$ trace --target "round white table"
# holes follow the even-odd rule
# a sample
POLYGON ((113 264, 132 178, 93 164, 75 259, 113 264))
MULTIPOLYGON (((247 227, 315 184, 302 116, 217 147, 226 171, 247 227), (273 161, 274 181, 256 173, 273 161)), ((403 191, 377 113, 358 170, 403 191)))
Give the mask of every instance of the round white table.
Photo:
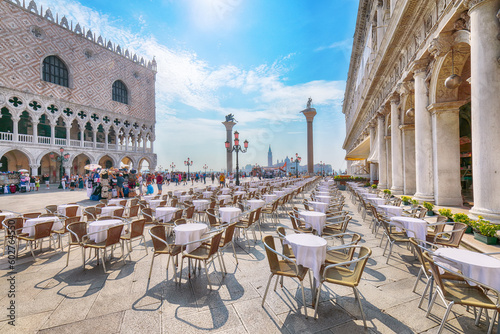
POLYGON ((274 194, 264 194, 263 196, 265 200, 266 204, 272 202, 277 199, 278 196, 274 194))
POLYGON ((116 210, 121 209, 123 209, 123 207, 119 206, 106 206, 101 208, 101 216, 112 216, 116 210))
POLYGON ((145 201, 149 203, 149 201, 153 199, 155 196, 156 195, 144 195, 143 198, 145 201))
POLYGON ((253 199, 252 200, 248 200, 247 203, 249 204, 250 208, 250 210, 254 210, 260 207, 262 207, 267 203, 263 200, 253 199))
POLYGON ((357 188, 356 191, 361 194, 368 193, 369 193, 369 189, 367 188, 357 188))
POLYGON ((277 190, 278 191, 274 191, 274 195, 275 194, 280 197, 284 195, 286 193, 285 191, 281 191, 277 190))
POLYGON ((231 199, 231 195, 219 195, 218 198, 219 201, 223 200, 223 203, 227 203, 229 199, 230 201, 231 199))
POLYGON ((488 255, 463 249, 453 248, 440 248, 435 251, 435 255, 440 255, 450 259, 453 263, 437 256, 436 261, 445 266, 449 266, 453 269, 461 271, 463 275, 471 278, 479 282, 490 286, 500 291, 500 260, 488 255))
POLYGON ((238 196, 239 195, 246 195, 246 191, 237 191, 233 193, 235 194, 234 195, 238 196))
POLYGON ((161 199, 153 199, 155 200, 150 200, 149 205, 151 209, 155 210, 160 204, 163 200, 161 199))
POLYGON ((319 191, 318 190, 317 195, 324 196, 329 196, 330 194, 330 192, 328 191, 319 191))
MULTIPOLYGON (((184 224, 174 227, 175 237, 175 245, 183 245, 187 243, 201 239, 203 235, 208 231, 208 225, 201 223, 191 223, 187 224, 184 224)), ((186 246, 185 250, 189 253, 199 247, 201 243, 194 243, 186 246)))
POLYGON ((58 217, 38 217, 40 218, 35 218, 27 219, 24 223, 22 231, 22 233, 28 233, 30 237, 35 235, 35 225, 41 223, 53 221, 54 223, 52 229, 53 230, 58 230, 63 228, 63 224, 62 223, 58 217))
MULTIPOLYGON (((88 227, 89 239, 95 241, 93 242, 99 243, 105 241, 107 237, 107 229, 111 227, 123 224, 122 220, 118 219, 110 219, 106 220, 95 221, 90 223, 89 222, 88 227)), ((122 234, 124 234, 124 230, 122 230, 122 234)))
POLYGON ((179 190, 175 190, 173 193, 174 196, 179 197, 180 197, 183 191, 179 190))
POLYGON ((201 194, 203 194, 203 198, 210 198, 212 196, 213 192, 211 191, 205 191, 201 194))
POLYGON ((386 201, 387 200, 383 198, 379 198, 377 197, 375 198, 368 198, 367 200, 371 202, 371 204, 372 204, 378 207, 380 205, 384 205, 386 201))
POLYGON ((180 198, 180 202, 183 202, 188 201, 192 199, 192 195, 181 195, 180 198))
POLYGON ((193 204, 194 206, 196 211, 203 211, 209 208, 210 201, 206 200, 193 200, 193 204))
POLYGON ((325 262, 327 246, 327 241, 321 237, 309 234, 290 234, 285 237, 285 241, 291 246, 296 259, 296 263, 308 268, 313 272, 316 283, 316 286, 319 286, 320 278, 320 271, 321 267, 325 262))
POLYGON ((231 189, 227 188, 223 188, 221 192, 223 195, 226 195, 230 193, 231 191, 231 189))
POLYGON ((163 220, 164 223, 171 221, 174 214, 176 212, 181 209, 179 209, 174 207, 157 207, 155 211, 155 218, 163 220))
POLYGON ((314 211, 325 213, 328 207, 328 203, 313 201, 309 201, 311 202, 307 202, 313 207, 314 211))
POLYGON ((108 205, 120 205, 121 200, 122 201, 124 201, 128 202, 128 200, 119 198, 113 198, 115 199, 111 199, 108 201, 108 205))
POLYGON ((420 219, 411 217, 399 216, 394 216, 396 217, 391 217, 391 221, 396 223, 396 226, 398 223, 407 230, 408 237, 414 237, 421 240, 425 241, 427 233, 427 221, 420 219))
POLYGON ((330 196, 323 196, 319 195, 321 196, 315 196, 316 200, 322 202, 326 203, 330 203, 332 197, 330 196))
POLYGON ((259 188, 258 188, 250 187, 252 188, 248 188, 249 193, 250 192, 253 192, 259 190, 259 188))
POLYGON ((307 225, 311 226, 313 229, 317 231, 320 236, 321 234, 325 224, 326 224, 326 214, 321 212, 311 211, 299 211, 299 217, 305 221, 307 225))
POLYGON ((378 208, 379 209, 383 210, 385 214, 389 217, 396 216, 401 216, 403 211, 403 208, 398 206, 388 205, 379 205, 378 208))
POLYGON ((221 222, 224 223, 230 223, 234 222, 236 217, 238 217, 242 213, 241 209, 233 207, 226 207, 222 208, 219 208, 219 213, 221 222))
POLYGON ((65 216, 66 214, 66 209, 69 207, 76 207, 78 208, 76 214, 76 216, 81 216, 82 214, 82 209, 79 205, 73 204, 63 204, 57 206, 57 212, 60 214, 65 216))
POLYGON ((369 193, 362 193, 361 195, 365 200, 373 198, 377 198, 379 197, 375 194, 369 193))
MULTIPOLYGON (((7 219, 19 216, 19 214, 11 212, 5 212, 5 211, 0 213, 0 216, 4 216, 5 218, 6 221, 7 219)), ((0 225, 3 221, 4 220, 0 220, 0 225)))

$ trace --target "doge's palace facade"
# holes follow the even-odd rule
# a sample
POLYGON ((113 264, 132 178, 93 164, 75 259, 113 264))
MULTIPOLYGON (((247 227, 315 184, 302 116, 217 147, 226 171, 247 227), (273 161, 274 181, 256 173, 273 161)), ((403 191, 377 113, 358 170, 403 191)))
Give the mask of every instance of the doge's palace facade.
POLYGON ((68 159, 63 164, 66 174, 83 173, 85 164, 95 163, 108 167, 124 164, 137 168, 146 163, 154 170, 157 156, 153 153, 153 143, 155 139, 155 86, 156 60, 147 61, 123 48, 83 27, 37 5, 34 1, 0 0, 0 143, 1 171, 14 171, 23 168, 29 169, 34 175, 49 174, 53 182, 59 179, 59 163, 55 161, 62 150, 68 159))
POLYGON ((410 195, 421 201, 429 201, 441 205, 461 205, 465 197, 473 198, 472 214, 479 215, 496 222, 500 221, 500 63, 500 0, 360 0, 359 9, 343 109, 346 121, 346 136, 343 147, 346 151, 349 172, 354 172, 352 165, 361 163, 369 171, 372 181, 378 181, 381 187, 391 189, 393 193, 410 195))

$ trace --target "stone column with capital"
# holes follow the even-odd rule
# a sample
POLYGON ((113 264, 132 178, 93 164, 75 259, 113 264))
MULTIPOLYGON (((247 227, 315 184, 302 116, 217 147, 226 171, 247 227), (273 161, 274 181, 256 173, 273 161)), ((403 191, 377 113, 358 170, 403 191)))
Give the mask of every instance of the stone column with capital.
POLYGON ((313 121, 314 117, 317 113, 315 108, 309 107, 301 111, 306 118, 307 124, 307 156, 308 160, 307 162, 308 170, 308 174, 314 174, 314 157, 313 150, 314 152, 313 137, 313 121))
POLYGON ((451 102, 436 103, 431 105, 427 108, 431 113, 432 120, 434 177, 434 191, 435 203, 438 205, 443 205, 462 206, 460 171, 460 148, 459 107, 467 101, 455 101, 451 102))
POLYGON ((56 124, 51 122, 50 124, 51 130, 51 145, 55 146, 55 130, 56 124))
MULTIPOLYGON (((232 130, 235 124, 237 123, 232 120, 228 120, 230 121, 226 121, 222 122, 226 129, 226 139, 230 144, 230 148, 232 148, 232 141, 233 143, 232 134, 232 130)), ((226 166, 227 172, 228 174, 232 173, 232 152, 230 151, 226 153, 227 167, 226 166)))
POLYGON ((71 123, 70 125, 66 125, 66 146, 70 146, 71 134, 70 136, 71 132, 71 123))
POLYGON ((386 151, 385 128, 385 114, 378 114, 377 135, 378 139, 379 163, 379 180, 378 187, 381 189, 387 189, 387 158, 386 151))
POLYGON ((14 115, 13 113, 12 117, 13 125, 13 140, 14 142, 18 142, 19 141, 18 137, 18 133, 20 117, 19 115, 14 115))
POLYGON ((415 164, 415 129, 414 124, 407 124, 399 126, 402 133, 403 161, 403 194, 414 194, 416 191, 416 184, 415 177, 416 173, 415 164))
MULTIPOLYGON (((371 153, 373 151, 375 146, 378 145, 376 134, 376 130, 375 126, 372 122, 369 127, 370 145, 370 149, 371 153)), ((370 162, 370 183, 374 184, 374 182, 377 178, 377 166, 375 162, 370 162)), ((378 147, 377 150, 378 152, 378 147)))
POLYGON ((430 202, 434 202, 434 195, 433 164, 432 139, 431 116, 427 109, 428 101, 428 95, 425 81, 427 65, 427 60, 420 60, 415 62, 413 69, 414 74, 415 98, 415 149, 416 171, 416 192, 414 196, 416 200, 430 202))
POLYGON ((403 178, 402 137, 400 127, 400 116, 399 107, 400 99, 398 93, 397 95, 393 95, 390 101, 391 103, 391 146, 392 168, 392 185, 391 190, 393 194, 398 195, 403 194, 404 183, 403 178))
POLYGON ((34 120, 32 121, 33 137, 33 143, 38 144, 38 124, 39 124, 38 120, 34 120))
POLYGON ((105 150, 108 150, 108 146, 109 134, 109 130, 110 129, 106 128, 104 130, 105 139, 104 137, 105 144, 104 146, 105 150))
POLYGON ((496 223, 500 222, 500 197, 499 193, 500 185, 500 128, 500 56, 500 42, 498 38, 500 31, 500 0, 474 0, 469 2, 471 53, 471 116, 473 185, 474 205, 470 212, 475 215, 480 215, 496 223))
POLYGON ((30 164, 31 174, 33 176, 38 176, 38 169, 40 166, 40 164, 30 164))

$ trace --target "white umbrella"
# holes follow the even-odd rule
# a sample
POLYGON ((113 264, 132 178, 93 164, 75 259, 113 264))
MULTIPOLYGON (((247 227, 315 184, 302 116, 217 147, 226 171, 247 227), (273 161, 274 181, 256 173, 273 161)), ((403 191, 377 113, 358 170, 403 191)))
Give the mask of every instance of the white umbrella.
POLYGON ((29 173, 29 170, 25 169, 21 169, 17 172, 24 173, 29 173))
POLYGON ((100 165, 96 164, 89 164, 85 166, 84 165, 84 169, 93 171, 94 170, 98 169, 99 168, 103 168, 100 165))

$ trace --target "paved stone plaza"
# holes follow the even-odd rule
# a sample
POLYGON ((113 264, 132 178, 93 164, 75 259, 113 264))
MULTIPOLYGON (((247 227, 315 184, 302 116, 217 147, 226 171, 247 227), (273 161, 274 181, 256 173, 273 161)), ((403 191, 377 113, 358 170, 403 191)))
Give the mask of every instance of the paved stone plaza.
MULTIPOLYGON (((224 254, 228 274, 222 278, 217 261, 217 273, 210 264, 210 279, 214 289, 210 292, 203 269, 189 280, 185 268, 180 286, 174 282, 171 267, 165 280, 166 256, 156 257, 152 277, 148 283, 152 244, 149 233, 146 237, 149 253, 135 243, 131 262, 128 258, 125 265, 115 257, 109 266, 105 275, 101 266, 96 266, 95 260, 89 261, 84 272, 81 265, 81 252, 75 248, 71 253, 69 266, 65 268, 66 252, 46 251, 34 261, 28 251, 23 250, 16 264, 16 329, 7 324, 8 290, 6 257, 0 257, 0 267, 2 271, 0 306, 2 310, 0 326, 0 333, 195 333, 200 332, 239 333, 432 333, 436 331, 444 311, 440 301, 433 307, 431 318, 425 318, 425 311, 416 307, 425 284, 420 283, 415 294, 412 290, 419 263, 406 248, 396 247, 388 265, 379 245, 379 238, 375 238, 368 228, 369 221, 364 222, 346 193, 346 208, 354 216, 347 230, 363 235, 361 244, 371 248, 373 252, 366 268, 359 288, 367 318, 368 330, 364 330, 358 307, 351 289, 328 285, 322 289, 318 320, 313 319, 314 309, 308 304, 309 319, 304 318, 299 282, 285 278, 283 290, 278 286, 276 293, 270 289, 263 309, 261 302, 270 272, 262 242, 252 243, 250 249, 243 240, 237 241, 238 266, 229 248, 224 254)), ((0 209, 22 212, 39 211, 47 204, 58 204, 76 201, 85 206, 96 203, 86 199, 84 191, 64 192, 52 189, 51 191, 0 196, 0 209)), ((445 333, 486 333, 486 325, 483 317, 480 327, 475 327, 473 313, 468 313, 464 307, 455 306, 445 329, 445 333)), ((275 233, 275 227, 267 223, 263 225, 263 234, 275 233)), ((306 301, 311 302, 309 282, 305 279, 306 301)), ((289 219, 281 215, 280 224, 291 226, 289 219)), ((299 198, 293 204, 301 207, 299 198)), ((175 188, 172 184, 163 191, 175 188)), ((114 256, 121 255, 118 249, 114 256)))

